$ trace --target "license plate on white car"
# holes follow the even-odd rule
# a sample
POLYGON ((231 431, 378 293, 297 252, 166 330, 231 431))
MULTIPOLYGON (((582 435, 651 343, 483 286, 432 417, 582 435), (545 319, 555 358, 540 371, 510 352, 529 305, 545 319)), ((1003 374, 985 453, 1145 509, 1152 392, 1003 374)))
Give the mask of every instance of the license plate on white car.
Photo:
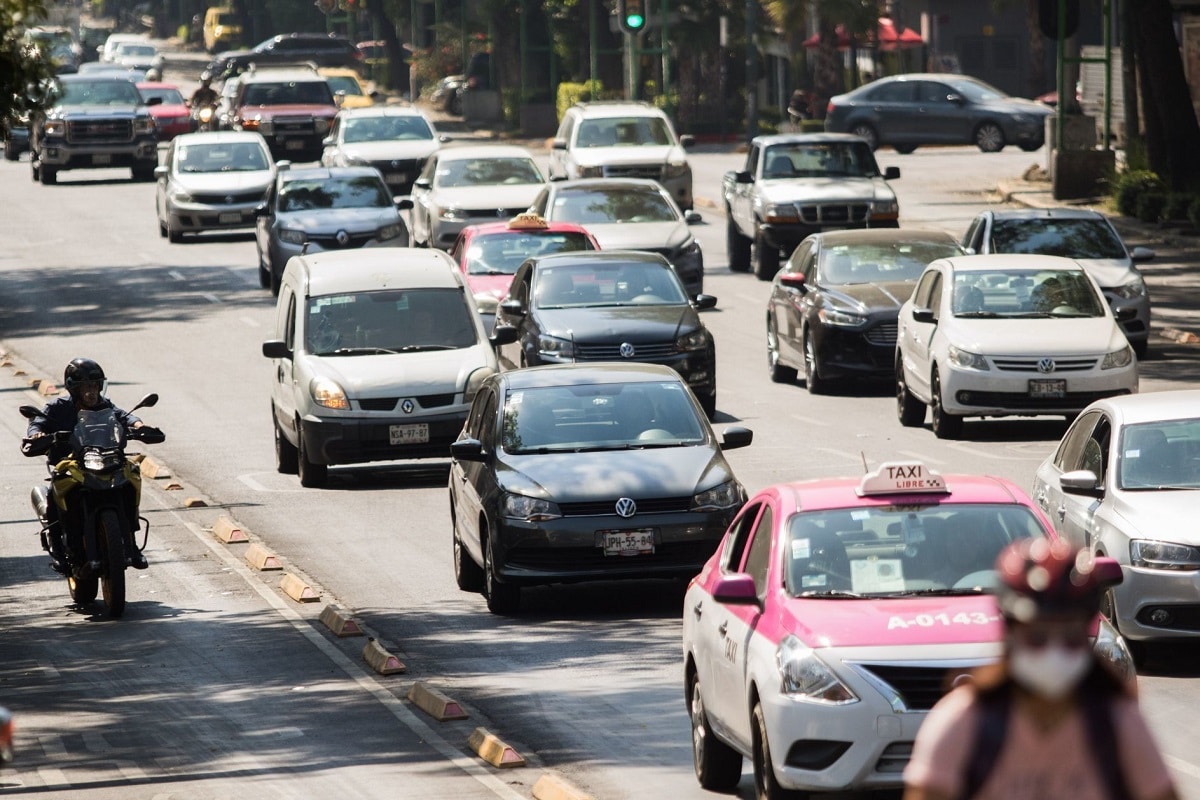
POLYGON ((220 213, 218 217, 218 222, 221 224, 236 224, 242 222, 242 215, 237 212, 228 212, 226 213, 220 213))
POLYGON ((654 553, 654 529, 637 529, 635 530, 613 531, 601 531, 605 556, 634 556, 654 553))
POLYGON ((391 445, 426 444, 429 440, 429 424, 410 424, 390 425, 389 430, 389 440, 391 445))
POLYGON ((387 173, 385 176, 386 183, 391 184, 401 184, 407 182, 407 173, 387 173))
POLYGON ((299 139, 285 141, 285 149, 290 150, 300 150, 304 148, 305 144, 303 140, 299 139))
POLYGON ((1067 388, 1065 379, 1049 380, 1039 380, 1035 379, 1029 381, 1029 394, 1031 398, 1050 399, 1056 399, 1065 397, 1067 388))

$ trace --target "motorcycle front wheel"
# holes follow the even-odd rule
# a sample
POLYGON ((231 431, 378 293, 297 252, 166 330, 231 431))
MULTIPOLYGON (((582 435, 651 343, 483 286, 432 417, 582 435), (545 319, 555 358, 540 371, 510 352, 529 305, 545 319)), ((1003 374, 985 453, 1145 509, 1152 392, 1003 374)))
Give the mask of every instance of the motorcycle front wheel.
POLYGON ((104 601, 110 618, 121 618, 125 608, 125 572, 126 564, 124 532, 121 527, 119 515, 113 509, 107 509, 100 512, 98 519, 97 541, 103 549, 100 582, 104 601))
POLYGON ((72 601, 79 606, 84 606, 93 603, 98 593, 99 587, 99 582, 97 578, 93 577, 81 579, 72 577, 67 577, 68 585, 72 601))

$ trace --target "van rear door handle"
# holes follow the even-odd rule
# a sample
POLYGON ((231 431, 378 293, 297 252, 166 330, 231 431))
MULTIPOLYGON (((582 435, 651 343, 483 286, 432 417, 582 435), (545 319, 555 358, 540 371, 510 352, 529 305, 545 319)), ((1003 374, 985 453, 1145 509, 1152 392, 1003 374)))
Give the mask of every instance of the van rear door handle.
POLYGON ((728 621, 723 621, 719 626, 717 630, 719 634, 723 637, 726 635, 728 627, 728 621))

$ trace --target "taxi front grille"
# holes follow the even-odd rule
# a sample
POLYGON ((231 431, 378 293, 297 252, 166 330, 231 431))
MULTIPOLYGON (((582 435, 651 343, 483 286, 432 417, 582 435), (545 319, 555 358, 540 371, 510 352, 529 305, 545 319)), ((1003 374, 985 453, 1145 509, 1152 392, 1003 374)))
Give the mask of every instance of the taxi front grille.
POLYGON ((517 208, 501 208, 469 209, 462 212, 468 217, 472 219, 494 219, 507 220, 527 211, 527 207, 521 207, 517 208))
POLYGON ((862 664, 858 667, 895 691, 906 711, 928 711, 945 694, 947 675, 952 671, 945 667, 907 666, 883 664, 862 664))

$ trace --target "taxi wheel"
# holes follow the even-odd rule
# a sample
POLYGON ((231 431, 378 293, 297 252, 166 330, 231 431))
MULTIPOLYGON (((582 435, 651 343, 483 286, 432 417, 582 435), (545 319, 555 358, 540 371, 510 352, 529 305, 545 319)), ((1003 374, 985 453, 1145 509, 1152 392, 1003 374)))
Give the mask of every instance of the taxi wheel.
POLYGON ((767 343, 769 371, 770 379, 777 383, 793 383, 797 378, 797 370, 782 363, 780 359, 779 348, 779 337, 776 321, 772 318, 768 320, 767 343))
POLYGON ((896 382, 897 414, 902 427, 918 427, 923 424, 926 412, 925 404, 914 397, 907 387, 902 364, 898 361, 896 367, 896 382))
POLYGON ((689 708, 692 725, 692 745, 695 774, 702 789, 718 792, 732 792, 740 781, 742 766, 742 755, 715 737, 709 725, 703 704, 699 675, 692 677, 689 708))
POLYGON ((932 402, 931 407, 932 427, 936 437, 940 439, 957 439, 961 437, 963 426, 963 417, 946 413, 943 408, 940 379, 936 370, 932 378, 932 402))
POLYGON ((752 711, 753 731, 753 760, 756 800, 804 800, 808 794, 786 789, 779 785, 774 772, 771 759, 765 720, 761 705, 756 703, 752 711))
POLYGON ((484 548, 485 560, 484 569, 484 593, 489 611, 494 614, 507 614, 515 612, 519 608, 520 598, 520 587, 512 584, 507 584, 497 581, 495 573, 493 558, 489 542, 484 548))

